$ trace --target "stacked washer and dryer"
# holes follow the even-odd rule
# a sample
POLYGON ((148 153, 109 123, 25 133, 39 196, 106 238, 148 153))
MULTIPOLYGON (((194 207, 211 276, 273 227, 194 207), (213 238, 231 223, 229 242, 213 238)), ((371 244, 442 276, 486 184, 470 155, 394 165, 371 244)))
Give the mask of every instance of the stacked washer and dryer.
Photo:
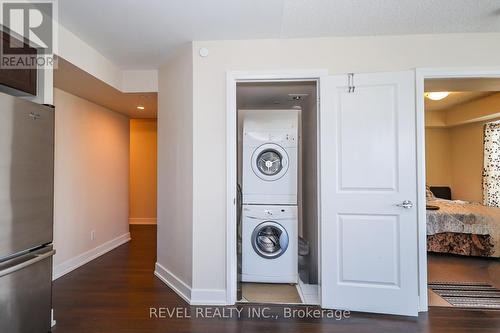
POLYGON ((299 136, 299 110, 243 110, 243 117, 242 182, 243 207, 242 212, 242 282, 281 283, 298 283, 298 158, 299 136))

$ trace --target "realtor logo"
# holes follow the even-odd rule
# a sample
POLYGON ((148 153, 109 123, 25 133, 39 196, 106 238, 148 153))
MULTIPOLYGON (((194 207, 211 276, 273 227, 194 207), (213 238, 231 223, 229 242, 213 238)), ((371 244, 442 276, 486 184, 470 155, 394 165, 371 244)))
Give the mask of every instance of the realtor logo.
POLYGON ((1 14, 3 35, 0 39, 0 68, 18 69, 33 68, 55 68, 54 59, 54 54, 56 50, 56 15, 57 4, 56 0, 36 0, 32 1, 12 0, 0 0, 1 6, 1 14))

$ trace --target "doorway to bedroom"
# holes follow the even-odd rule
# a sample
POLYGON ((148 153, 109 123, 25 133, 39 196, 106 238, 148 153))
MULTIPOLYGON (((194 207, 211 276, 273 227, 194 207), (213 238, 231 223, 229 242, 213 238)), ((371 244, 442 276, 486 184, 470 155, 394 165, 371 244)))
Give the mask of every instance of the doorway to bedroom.
POLYGON ((440 78, 425 80, 425 104, 426 232, 428 291, 429 306, 437 306, 471 308, 500 309, 500 103, 500 78, 440 78))

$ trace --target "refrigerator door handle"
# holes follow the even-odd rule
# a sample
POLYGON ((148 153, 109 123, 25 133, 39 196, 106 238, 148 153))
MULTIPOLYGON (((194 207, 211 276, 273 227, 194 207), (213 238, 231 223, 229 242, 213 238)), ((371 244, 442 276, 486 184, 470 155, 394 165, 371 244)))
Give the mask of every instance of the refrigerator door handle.
POLYGON ((36 254, 32 259, 22 262, 14 266, 6 268, 6 269, 0 271, 0 277, 2 277, 13 273, 24 268, 50 257, 54 255, 56 253, 55 249, 45 253, 40 254, 36 254))

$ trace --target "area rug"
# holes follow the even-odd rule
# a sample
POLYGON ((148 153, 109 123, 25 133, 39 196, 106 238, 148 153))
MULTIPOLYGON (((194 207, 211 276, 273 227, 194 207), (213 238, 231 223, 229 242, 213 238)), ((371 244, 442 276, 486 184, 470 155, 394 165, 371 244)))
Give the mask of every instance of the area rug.
POLYGON ((496 309, 500 310, 500 290, 487 283, 477 282, 434 282, 428 284, 429 288, 448 302, 453 306, 464 308, 489 309, 496 309))

